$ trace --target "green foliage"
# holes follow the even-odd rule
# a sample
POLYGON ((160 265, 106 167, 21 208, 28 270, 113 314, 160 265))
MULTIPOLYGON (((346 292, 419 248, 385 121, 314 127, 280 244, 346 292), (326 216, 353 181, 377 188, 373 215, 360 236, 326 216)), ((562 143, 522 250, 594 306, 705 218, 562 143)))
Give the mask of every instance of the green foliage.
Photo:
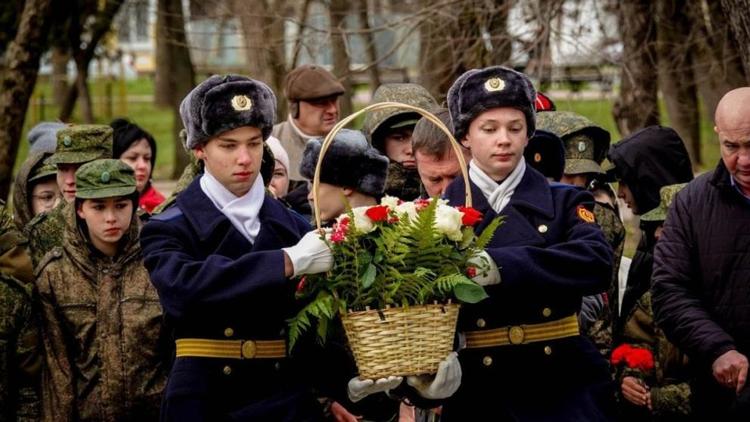
MULTIPOLYGON (((501 222, 501 217, 494 218, 479 236, 475 235, 473 227, 460 224, 461 214, 447 205, 444 201, 434 199, 427 201, 417 201, 411 218, 406 208, 399 205, 388 209, 387 217, 374 222, 365 215, 366 208, 350 209, 339 219, 326 239, 333 251, 334 265, 328 273, 307 276, 297 294, 299 299, 309 301, 289 323, 290 344, 293 348, 300 335, 316 326, 317 335, 320 341, 325 340, 330 321, 340 313, 370 309, 381 309, 391 306, 409 306, 456 300, 466 303, 476 303, 487 297, 484 289, 465 275, 469 265, 466 261, 486 247, 501 222), (436 224, 438 218, 444 218, 448 207, 457 219, 461 237, 453 240, 436 224), (438 216, 439 207, 443 207, 443 217, 438 216)), ((396 199, 390 198, 392 207, 396 199)))

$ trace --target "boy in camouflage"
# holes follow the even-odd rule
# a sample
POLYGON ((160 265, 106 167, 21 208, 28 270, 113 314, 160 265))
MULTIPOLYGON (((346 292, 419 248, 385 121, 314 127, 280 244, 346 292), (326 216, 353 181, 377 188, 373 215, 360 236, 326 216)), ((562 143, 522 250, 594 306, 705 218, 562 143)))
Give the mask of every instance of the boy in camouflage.
MULTIPOLYGON (((650 350, 654 357, 654 374, 644 374, 629 368, 618 371, 618 381, 621 397, 625 399, 622 404, 623 417, 632 418, 650 415, 652 421, 664 421, 687 420, 691 414, 689 377, 687 362, 687 356, 667 340, 663 331, 656 326, 651 301, 651 293, 649 289, 640 297, 626 318, 622 337, 623 343, 650 350), (650 379, 648 383, 640 380, 645 378, 650 379)), ((656 239, 660 237, 663 224, 674 197, 687 184, 683 183, 663 187, 660 191, 661 202, 658 207, 641 216, 641 222, 658 225, 655 232, 656 239)))
MULTIPOLYGON (((390 160, 385 191, 386 195, 395 196, 404 200, 412 200, 420 197, 421 183, 412 149, 411 141, 413 129, 421 116, 417 113, 395 108, 387 109, 368 113, 365 118, 363 130, 371 144, 390 160)), ((419 85, 411 84, 383 84, 376 91, 370 103, 389 102, 398 102, 427 109, 433 109, 437 107, 437 103, 425 88, 419 85)))
POLYGON ((85 164, 76 171, 76 192, 74 205, 66 207, 62 244, 48 253, 38 267, 36 284, 41 304, 42 337, 45 348, 42 390, 42 411, 44 420, 156 420, 171 355, 162 327, 162 311, 157 294, 142 263, 138 222, 135 216, 138 200, 133 169, 120 160, 102 159, 85 164))
POLYGON ((55 152, 45 163, 56 166, 57 170, 57 183, 63 199, 55 208, 48 212, 40 214, 33 218, 24 229, 26 236, 29 240, 29 252, 35 269, 42 257, 56 246, 60 246, 65 224, 65 219, 67 204, 72 203, 76 196, 76 183, 75 172, 82 165, 93 160, 112 157, 112 147, 113 131, 108 125, 72 125, 57 131, 57 146, 55 152))

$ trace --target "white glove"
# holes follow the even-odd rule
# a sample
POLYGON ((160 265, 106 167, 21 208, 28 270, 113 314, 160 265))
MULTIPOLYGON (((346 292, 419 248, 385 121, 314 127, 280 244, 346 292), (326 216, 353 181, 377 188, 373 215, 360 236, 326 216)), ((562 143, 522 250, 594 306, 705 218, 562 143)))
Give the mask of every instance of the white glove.
POLYGON ((390 376, 387 378, 382 378, 377 380, 367 379, 362 380, 357 377, 351 379, 348 384, 348 394, 349 398, 352 402, 356 402, 372 394, 387 391, 393 389, 399 386, 403 380, 402 377, 396 376, 390 376))
POLYGON ((446 359, 442 361, 439 365, 437 374, 431 375, 409 376, 406 380, 409 385, 417 390, 420 395, 427 399, 443 399, 452 396, 458 389, 461 383, 462 371, 456 352, 451 352, 446 359))
POLYGON ((325 272, 331 269, 333 265, 333 258, 332 253, 328 245, 321 239, 321 235, 317 230, 313 230, 304 235, 296 245, 281 249, 286 253, 293 265, 293 277, 305 274, 312 274, 325 272))
POLYGON ((499 284, 501 281, 499 270, 493 258, 484 249, 481 252, 469 258, 468 263, 476 267, 476 275, 471 279, 481 286, 485 286, 499 284))

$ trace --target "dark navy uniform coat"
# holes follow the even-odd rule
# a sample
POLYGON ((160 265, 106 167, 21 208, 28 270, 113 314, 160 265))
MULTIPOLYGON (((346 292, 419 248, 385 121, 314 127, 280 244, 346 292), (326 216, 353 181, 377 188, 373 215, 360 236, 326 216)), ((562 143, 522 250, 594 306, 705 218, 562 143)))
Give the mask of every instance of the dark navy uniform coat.
MULTIPOLYGON (((461 306, 458 327, 459 332, 485 330, 513 325, 542 323, 562 318, 579 312, 582 297, 606 291, 610 281, 612 253, 598 225, 583 220, 579 206, 592 211, 595 202, 589 193, 571 186, 554 183, 550 185, 543 175, 528 166, 508 205, 500 212, 506 219, 496 232, 487 250, 498 266, 502 279, 500 284, 486 287, 489 298, 477 304, 461 306)), ((459 350, 463 374, 461 386, 455 395, 444 403, 443 418, 449 421, 480 420, 505 421, 595 421, 610 419, 612 390, 607 362, 597 351, 589 340, 581 336, 535 343, 459 350)), ((483 213, 485 218, 475 227, 478 234, 496 215, 479 189, 472 182, 471 187, 474 208, 483 213)), ((458 177, 447 189, 445 196, 453 206, 464 204, 464 181, 458 177)))
MULTIPOLYGON (((286 320, 295 314, 294 283, 284 276, 284 253, 280 248, 293 245, 311 228, 308 223, 267 195, 259 213, 261 228, 253 244, 249 242, 213 204, 203 192, 197 177, 176 200, 176 206, 153 218, 144 226, 141 237, 145 265, 158 292, 168 323, 174 330, 175 338, 228 339, 257 340, 286 338, 286 320)), ((236 359, 181 357, 176 359, 169 378, 162 407, 162 420, 209 420, 213 421, 234 420, 288 421, 317 420, 320 409, 304 380, 308 378, 301 364, 294 359, 236 359)))

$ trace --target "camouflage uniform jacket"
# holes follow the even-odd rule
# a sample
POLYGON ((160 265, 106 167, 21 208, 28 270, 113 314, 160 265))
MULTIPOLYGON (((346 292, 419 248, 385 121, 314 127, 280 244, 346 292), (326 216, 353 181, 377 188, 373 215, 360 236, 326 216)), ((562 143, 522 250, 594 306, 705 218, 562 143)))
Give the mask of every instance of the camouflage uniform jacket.
POLYGON ((162 311, 157 294, 142 263, 141 250, 138 239, 138 224, 135 218, 126 236, 125 245, 114 258, 104 257, 92 248, 76 225, 73 209, 68 206, 63 244, 46 255, 37 270, 38 274, 36 282, 42 309, 41 328, 45 351, 42 390, 43 420, 156 420, 159 410, 161 394, 165 385, 171 353, 162 322, 162 311))
POLYGON ((54 248, 62 245, 62 241, 65 224, 65 217, 66 209, 72 209, 73 205, 62 200, 55 208, 47 212, 39 214, 28 223, 24 229, 24 233, 29 241, 28 248, 33 267, 35 271, 44 256, 54 248))
POLYGON ((651 294, 648 290, 638 301, 628 316, 624 327, 623 342, 638 347, 646 348, 652 352, 655 366, 653 374, 644 374, 629 368, 618 371, 618 385, 621 384, 622 377, 630 375, 642 378, 650 387, 653 410, 652 415, 654 420, 662 421, 679 419, 691 413, 688 361, 686 355, 667 340, 662 330, 655 325, 651 301, 651 294))
POLYGON ((32 309, 31 299, 28 286, 11 277, 0 273, 0 422, 9 421, 35 421, 39 419, 40 407, 38 392, 41 361, 38 331, 35 314, 32 309))
POLYGON ((31 262, 28 255, 27 250, 28 243, 26 239, 16 228, 10 216, 6 211, 4 202, 0 199, 0 273, 9 276, 26 283, 31 283, 33 280, 33 272, 31 262))

